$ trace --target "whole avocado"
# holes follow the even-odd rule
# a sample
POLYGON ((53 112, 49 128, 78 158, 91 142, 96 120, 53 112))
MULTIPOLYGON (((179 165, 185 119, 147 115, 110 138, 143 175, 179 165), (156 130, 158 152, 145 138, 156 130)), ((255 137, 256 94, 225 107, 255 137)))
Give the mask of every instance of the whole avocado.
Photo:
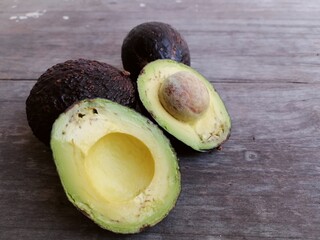
POLYGON ((47 145, 49 145, 51 130, 53 124, 59 115, 77 101, 85 99, 90 99, 99 97, 108 99, 128 107, 133 107, 135 103, 136 90, 127 74, 108 64, 93 60, 79 59, 77 60, 69 60, 63 63, 56 64, 43 73, 31 90, 26 102, 26 110, 28 123, 36 137, 47 145))
POLYGON ((143 67, 148 63, 158 59, 170 59, 190 65, 190 53, 187 43, 179 32, 169 24, 160 22, 145 22, 133 28, 124 39, 121 51, 121 56, 124 69, 130 72, 130 77, 135 81, 143 67))

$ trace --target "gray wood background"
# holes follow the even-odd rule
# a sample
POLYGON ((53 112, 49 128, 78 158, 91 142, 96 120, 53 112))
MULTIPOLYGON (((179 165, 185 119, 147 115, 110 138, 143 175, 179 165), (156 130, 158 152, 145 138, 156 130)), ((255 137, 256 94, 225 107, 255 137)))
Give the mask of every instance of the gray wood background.
POLYGON ((21 239, 31 240, 50 239, 68 240, 121 239, 156 239, 160 240, 193 239, 320 239, 320 40, 320 0, 299 1, 295 0, 170 0, 165 1, 68 0, 0 0, 0 240, 21 239), (182 178, 182 192, 176 207, 164 221, 138 235, 116 235, 99 228, 75 209, 66 199, 54 166, 50 151, 32 135, 26 120, 25 109, 25 100, 37 78, 49 67, 59 62, 80 57, 100 60, 121 68, 120 50, 123 39, 130 29, 140 23, 153 20, 162 21, 172 25, 182 33, 189 44, 193 66, 207 77, 219 91, 229 110, 233 121, 232 135, 221 151, 209 153, 179 153, 182 178))

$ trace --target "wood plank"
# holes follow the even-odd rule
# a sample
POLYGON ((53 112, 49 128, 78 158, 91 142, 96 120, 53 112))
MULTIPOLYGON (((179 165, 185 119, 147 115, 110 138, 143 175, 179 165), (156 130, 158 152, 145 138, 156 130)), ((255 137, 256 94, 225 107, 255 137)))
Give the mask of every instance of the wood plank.
POLYGON ((101 60, 121 68, 120 50, 123 38, 132 27, 144 21, 156 20, 170 23, 182 32, 190 46, 193 66, 209 78, 222 79, 226 81, 279 82, 318 82, 319 28, 319 5, 317 0, 309 1, 303 4, 296 1, 263 1, 259 4, 248 1, 234 1, 226 4, 222 1, 200 1, 196 3, 190 0, 167 3, 157 3, 153 1, 144 1, 145 7, 141 7, 139 2, 133 1, 127 1, 120 4, 114 1, 82 1, 78 3, 71 1, 64 1, 60 3, 52 1, 46 2, 35 0, 24 2, 14 2, 7 0, 0 3, 4 12, 0 12, 0 36, 2 63, 0 67, 0 79, 35 79, 50 66, 59 62, 80 57, 101 60), (35 19, 31 18, 20 20, 11 18, 24 16, 37 11, 42 15, 35 19), (188 21, 190 15, 194 17, 193 21, 188 21), (70 20, 64 20, 63 16, 68 16, 70 20))
POLYGON ((0 239, 24 239, 28 240, 57 239, 98 239, 160 239, 204 240, 223 239, 320 239, 320 99, 319 64, 320 4, 318 0, 303 1, 293 0, 262 0, 258 1, 240 0, 197 0, 144 1, 86 0, 43 1, 39 0, 0 0, 0 220, 0 239), (122 40, 131 28, 142 22, 151 20, 162 21, 172 24, 185 36, 191 51, 192 65, 202 73, 213 83, 224 100, 233 120, 232 135, 221 151, 214 151, 209 153, 179 152, 182 181, 182 191, 177 205, 167 218, 156 226, 139 235, 117 235, 101 229, 76 210, 66 198, 53 162, 50 150, 34 137, 27 123, 25 111, 25 101, 36 79, 49 67, 59 62, 80 57, 100 60, 121 68, 120 52, 122 40))
MULTIPOLYGON (((294 148, 301 147, 319 148, 318 141, 312 140, 319 140, 319 128, 320 110, 319 106, 320 100, 319 94, 320 84, 301 84, 293 83, 289 84, 279 83, 268 84, 244 83, 231 83, 217 82, 211 80, 225 102, 232 117, 233 125, 232 138, 238 140, 269 140, 271 144, 276 144, 276 141, 287 141, 291 143, 288 147, 294 148), (305 146, 300 142, 306 142, 305 146)), ((10 107, 11 102, 17 102, 17 104, 23 104, 35 82, 27 80, 13 81, 0 80, 0 103, 3 102, 2 105, 3 110, 10 107)), ((1 115, 0 119, 4 118, 9 119, 15 115, 1 115)))
POLYGON ((49 236, 53 239, 99 239, 103 238, 122 239, 177 239, 213 239, 222 237, 226 239, 290 239, 316 239, 320 234, 320 210, 319 206, 320 174, 319 152, 320 140, 319 118, 320 114, 318 93, 320 85, 300 84, 263 84, 243 83, 215 83, 230 111, 233 121, 233 129, 231 137, 220 152, 179 154, 182 177, 182 193, 176 207, 163 222, 142 234, 125 237, 115 235, 100 229, 80 214, 66 199, 59 181, 49 150, 36 140, 26 122, 24 100, 35 81, 0 81, 0 111, 7 113, 0 116, 0 193, 2 197, 0 201, 0 210, 3 214, 0 218, 0 239, 41 239, 45 236, 49 236))

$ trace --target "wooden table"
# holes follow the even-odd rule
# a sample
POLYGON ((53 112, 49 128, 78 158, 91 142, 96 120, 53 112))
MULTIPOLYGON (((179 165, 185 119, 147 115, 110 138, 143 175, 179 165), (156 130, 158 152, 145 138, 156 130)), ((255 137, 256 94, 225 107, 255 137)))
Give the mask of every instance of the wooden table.
POLYGON ((159 240, 194 239, 320 239, 320 45, 320 0, 301 1, 293 0, 229 0, 173 0, 167 1, 63 0, 0 0, 0 236, 0 240, 85 239, 155 239, 159 240), (100 60, 121 68, 120 50, 123 39, 130 29, 140 23, 153 20, 167 22, 180 31, 189 44, 193 67, 202 73, 213 83, 225 102, 233 119, 232 136, 220 152, 179 154, 182 177, 182 193, 175 208, 164 221, 138 235, 117 235, 101 229, 81 214, 67 201, 53 163, 50 150, 34 137, 26 121, 25 100, 36 80, 48 67, 69 59, 86 58, 100 60))

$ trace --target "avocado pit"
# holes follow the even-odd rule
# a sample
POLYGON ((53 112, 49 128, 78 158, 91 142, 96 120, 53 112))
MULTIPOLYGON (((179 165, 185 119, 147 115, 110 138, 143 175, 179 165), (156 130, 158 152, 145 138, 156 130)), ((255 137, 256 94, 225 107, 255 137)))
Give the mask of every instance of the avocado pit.
POLYGON ((168 76, 165 80, 164 80, 159 89, 158 96, 159 94, 159 99, 162 105, 168 113, 178 120, 183 121, 191 121, 195 120, 199 118, 205 113, 208 108, 210 100, 209 94, 206 87, 196 76, 189 72, 185 71, 180 71, 168 76))

